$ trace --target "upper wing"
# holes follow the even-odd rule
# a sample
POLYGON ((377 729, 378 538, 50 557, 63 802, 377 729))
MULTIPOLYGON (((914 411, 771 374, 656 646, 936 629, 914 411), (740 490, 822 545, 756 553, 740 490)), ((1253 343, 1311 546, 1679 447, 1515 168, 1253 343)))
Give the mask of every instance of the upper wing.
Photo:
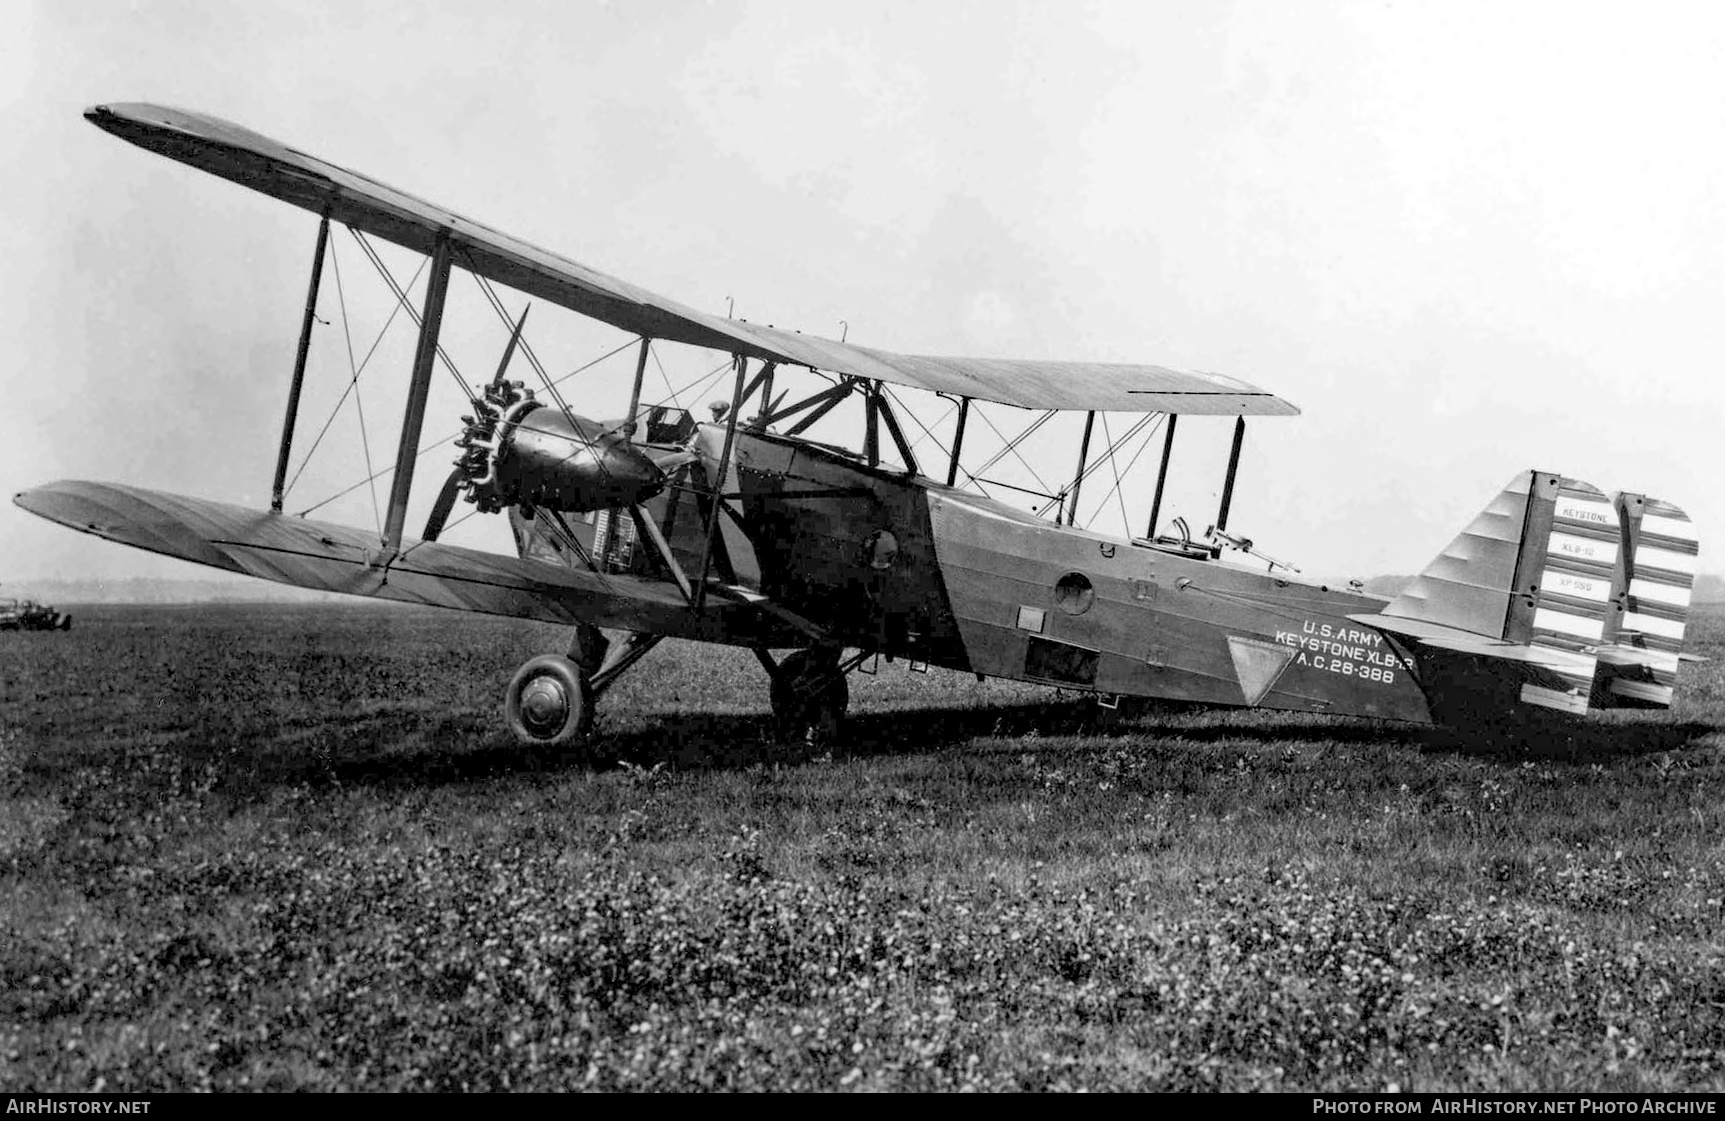
POLYGON ((443 235, 451 240, 459 263, 470 271, 628 331, 654 338, 938 392, 1030 408, 1231 415, 1293 415, 1298 408, 1250 384, 1217 374, 1180 372, 1150 365, 1023 361, 902 355, 702 313, 455 214, 409 194, 311 156, 245 128, 205 115, 148 104, 97 105, 85 114, 96 125, 135 144, 428 255, 443 235))
POLYGON ((805 645, 804 633, 740 595, 715 587, 702 614, 696 614, 671 583, 637 577, 610 575, 433 542, 405 542, 400 554, 384 563, 374 536, 343 526, 129 486, 64 480, 15 495, 16 505, 45 518, 114 541, 222 569, 307 588, 567 624, 579 622, 713 642, 770 646, 805 645))

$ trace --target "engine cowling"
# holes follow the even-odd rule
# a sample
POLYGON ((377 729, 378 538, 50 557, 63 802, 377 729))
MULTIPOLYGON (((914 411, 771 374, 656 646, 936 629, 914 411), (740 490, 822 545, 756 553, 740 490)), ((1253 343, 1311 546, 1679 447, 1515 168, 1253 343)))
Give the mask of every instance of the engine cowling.
POLYGON ((476 404, 476 415, 462 418, 467 427, 456 443, 466 449, 458 464, 466 497, 488 513, 520 504, 573 513, 633 505, 657 495, 666 485, 666 474, 617 430, 541 402, 519 381, 490 385, 476 404))

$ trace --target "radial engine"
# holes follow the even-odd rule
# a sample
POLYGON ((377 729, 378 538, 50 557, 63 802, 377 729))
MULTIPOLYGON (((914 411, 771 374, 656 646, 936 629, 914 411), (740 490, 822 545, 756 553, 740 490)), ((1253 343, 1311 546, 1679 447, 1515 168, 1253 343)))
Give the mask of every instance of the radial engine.
POLYGON ((466 497, 488 513, 513 504, 573 513, 636 505, 658 494, 666 484, 666 474, 622 434, 619 426, 607 426, 541 402, 518 380, 491 383, 475 402, 475 415, 462 417, 466 429, 455 443, 466 450, 456 463, 466 497))

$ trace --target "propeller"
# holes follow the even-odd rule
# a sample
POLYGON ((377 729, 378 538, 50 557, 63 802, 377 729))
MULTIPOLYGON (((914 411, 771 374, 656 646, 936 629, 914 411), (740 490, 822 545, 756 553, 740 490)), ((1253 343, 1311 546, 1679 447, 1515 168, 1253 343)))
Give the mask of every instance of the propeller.
MULTIPOLYGON (((464 452, 445 481, 435 500, 422 535, 423 541, 435 541, 443 530, 458 498, 466 475, 465 466, 471 453, 464 452)), ((488 388, 488 392, 494 392, 502 386, 508 366, 518 345, 530 307, 529 305, 517 320, 494 377, 488 388)), ((461 419, 470 426, 473 422, 473 418, 465 416, 461 419)))

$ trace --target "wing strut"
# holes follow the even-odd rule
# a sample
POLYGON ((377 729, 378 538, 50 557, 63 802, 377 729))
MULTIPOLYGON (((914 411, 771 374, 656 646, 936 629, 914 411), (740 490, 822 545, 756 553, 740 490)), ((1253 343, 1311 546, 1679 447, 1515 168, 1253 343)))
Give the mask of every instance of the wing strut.
POLYGON ((693 588, 680 566, 664 535, 646 507, 638 504, 630 508, 639 534, 650 541, 667 567, 687 601, 692 604, 694 600, 693 588))
POLYGON ((1096 415, 1096 411, 1087 411, 1077 466, 1071 492, 1071 505, 1067 513, 1066 523, 1069 527, 1075 524, 1082 483, 1084 479, 1086 461, 1096 415))
POLYGON ((895 413, 891 407, 885 385, 880 383, 877 387, 875 399, 880 418, 884 423, 899 453, 907 473, 913 476, 920 474, 919 466, 909 443, 895 413))
POLYGON ((623 428, 624 437, 633 442, 637 427, 637 418, 646 364, 648 359, 652 340, 648 336, 642 335, 628 410, 623 428))
POLYGON ((695 588, 694 611, 701 614, 705 604, 707 580, 713 552, 714 540, 722 513, 724 482, 729 467, 745 385, 747 370, 747 359, 740 353, 734 359, 736 370, 733 398, 726 419, 726 430, 721 452, 711 484, 713 499, 706 529, 698 581, 695 588))
POLYGON ((1157 527, 1179 414, 1169 413, 1168 421, 1162 453, 1146 536, 1150 540, 1155 540, 1157 527))
POLYGON ((958 414, 956 431, 950 459, 946 483, 949 488, 955 485, 960 463, 960 457, 971 398, 961 396, 958 414))
POLYGON ((867 382, 863 386, 865 409, 864 454, 869 467, 878 467, 880 460, 879 448, 878 385, 873 382, 867 382))
POLYGON ((773 362, 763 362, 761 367, 747 383, 739 400, 738 406, 752 398, 758 388, 765 384, 769 390, 762 398, 770 397, 771 382, 776 366, 773 362))
POLYGON ((768 362, 757 379, 761 382, 761 398, 758 412, 750 426, 758 430, 764 429, 766 420, 772 412, 773 400, 773 386, 776 363, 768 362))
POLYGON ((1237 420, 1233 436, 1232 444, 1216 526, 1217 531, 1225 530, 1231 504, 1242 447, 1245 428, 1245 419, 1242 414, 1237 420))
POLYGON ((331 220, 326 210, 320 222, 298 347, 289 392, 272 490, 272 512, 282 512, 286 477, 313 327, 331 220))
POLYGON ((431 373, 437 356, 438 340, 452 262, 451 242, 445 235, 436 242, 432 257, 432 269, 428 284, 396 461, 384 535, 381 563, 387 564, 399 551, 416 456, 428 396, 431 373))
POLYGON ((769 424, 788 417, 806 408, 812 407, 812 411, 789 430, 785 435, 794 437, 806 430, 847 397, 855 389, 856 381, 845 377, 835 386, 778 411, 769 420, 769 424))

